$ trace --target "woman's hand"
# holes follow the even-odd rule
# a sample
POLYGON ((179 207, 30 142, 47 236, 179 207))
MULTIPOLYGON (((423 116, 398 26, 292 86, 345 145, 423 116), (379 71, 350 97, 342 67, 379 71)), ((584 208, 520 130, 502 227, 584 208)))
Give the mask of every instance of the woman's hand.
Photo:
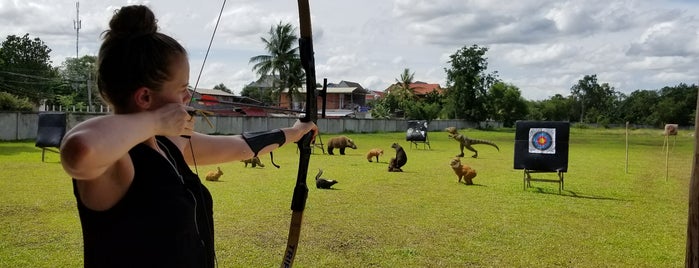
POLYGON ((156 128, 156 135, 171 136, 178 136, 182 135, 191 136, 193 131, 195 121, 193 116, 189 114, 187 108, 189 107, 179 103, 170 103, 151 112, 153 114, 156 128))
POLYGON ((319 132, 318 128, 316 124, 312 122, 302 122, 298 119, 292 127, 294 129, 300 133, 299 137, 298 138, 294 140, 297 141, 301 139, 305 134, 311 131, 313 131, 313 135, 310 143, 314 143, 315 139, 319 132))

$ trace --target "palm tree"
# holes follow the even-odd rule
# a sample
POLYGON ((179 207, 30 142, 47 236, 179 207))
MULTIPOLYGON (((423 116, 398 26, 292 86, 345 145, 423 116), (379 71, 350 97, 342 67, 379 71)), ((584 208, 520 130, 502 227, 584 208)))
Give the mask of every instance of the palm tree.
POLYGON ((407 67, 400 76, 400 77, 395 79, 397 83, 392 86, 390 94, 395 97, 396 104, 399 109, 403 112, 403 116, 405 116, 405 112, 412 106, 416 103, 414 103, 415 97, 414 90, 411 86, 412 82, 413 84, 414 73, 410 73, 410 71, 407 67))
POLYGON ((400 76, 401 77, 396 79, 397 84, 396 92, 400 98, 400 100, 408 100, 414 98, 414 92, 411 86, 413 82, 414 77, 414 73, 410 73, 410 71, 407 67, 400 76))
MULTIPOLYGON (((305 83, 306 78, 305 73, 303 69, 302 64, 300 59, 296 59, 289 62, 288 69, 285 76, 284 76, 286 81, 285 85, 289 90, 288 94, 290 100, 294 100, 293 96, 299 96, 299 98, 303 100, 298 89, 302 88, 305 83)), ((300 108, 298 107, 290 107, 293 108, 300 108)))
POLYGON ((299 77, 297 72, 303 72, 300 62, 297 43, 298 37, 293 33, 297 30, 289 23, 284 24, 280 23, 270 28, 269 32, 269 39, 261 37, 262 42, 265 44, 265 48, 269 54, 265 55, 260 55, 250 58, 249 62, 254 64, 252 70, 257 72, 260 75, 272 75, 275 79, 272 90, 274 94, 280 94, 284 89, 289 88, 288 95, 293 104, 293 95, 298 93, 298 89, 297 85, 302 85, 304 81, 297 81, 299 77), (279 87, 276 87, 278 81, 279 87))

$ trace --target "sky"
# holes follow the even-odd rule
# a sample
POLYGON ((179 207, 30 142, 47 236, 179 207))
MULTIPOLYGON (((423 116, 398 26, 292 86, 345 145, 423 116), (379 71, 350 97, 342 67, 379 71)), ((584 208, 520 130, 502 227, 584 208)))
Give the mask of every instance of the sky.
MULTIPOLYGON (((699 83, 699 1, 691 0, 519 0, 356 0, 350 1, 310 0, 317 81, 327 78, 330 83, 345 81, 359 82, 366 89, 382 91, 395 82, 407 67, 414 76, 414 80, 447 86, 445 68, 450 68, 449 58, 460 49, 474 45, 487 48, 488 73, 496 72, 500 79, 519 88, 524 98, 530 100, 544 100, 556 94, 570 96, 570 88, 586 75, 597 75, 598 83, 607 83, 617 91, 627 94, 637 90, 656 90, 666 86, 699 83)), ((54 0, 0 0, 0 37, 4 40, 9 35, 39 37, 51 50, 52 65, 59 66, 69 57, 79 56, 96 55, 101 41, 100 35, 107 27, 112 14, 122 5, 145 4, 154 11, 161 31, 178 40, 188 50, 190 62, 190 85, 196 84, 223 0, 79 1, 80 32, 76 37, 76 1, 54 0)), ((290 23, 298 29, 298 9, 296 0, 227 0, 198 84, 199 88, 211 88, 222 83, 236 94, 246 85, 258 79, 259 75, 252 71, 251 57, 267 54, 261 39, 266 38, 271 27, 280 23, 290 23)))

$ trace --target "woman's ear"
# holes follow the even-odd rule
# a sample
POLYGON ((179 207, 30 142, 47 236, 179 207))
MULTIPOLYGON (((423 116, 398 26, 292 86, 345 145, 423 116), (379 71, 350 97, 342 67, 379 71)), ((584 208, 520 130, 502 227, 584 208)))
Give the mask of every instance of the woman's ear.
POLYGON ((153 93, 149 88, 145 87, 139 87, 135 92, 133 96, 136 107, 142 110, 147 110, 153 103, 153 97, 152 93, 153 93))

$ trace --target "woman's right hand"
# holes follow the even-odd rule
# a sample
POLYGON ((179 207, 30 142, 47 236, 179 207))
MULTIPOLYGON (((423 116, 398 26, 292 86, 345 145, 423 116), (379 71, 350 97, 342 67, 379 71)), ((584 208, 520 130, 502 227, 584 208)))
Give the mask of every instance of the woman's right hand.
POLYGON ((154 122, 156 126, 156 135, 169 136, 177 136, 184 135, 191 136, 194 128, 194 117, 188 113, 188 106, 178 103, 170 103, 150 112, 154 115, 154 122))

